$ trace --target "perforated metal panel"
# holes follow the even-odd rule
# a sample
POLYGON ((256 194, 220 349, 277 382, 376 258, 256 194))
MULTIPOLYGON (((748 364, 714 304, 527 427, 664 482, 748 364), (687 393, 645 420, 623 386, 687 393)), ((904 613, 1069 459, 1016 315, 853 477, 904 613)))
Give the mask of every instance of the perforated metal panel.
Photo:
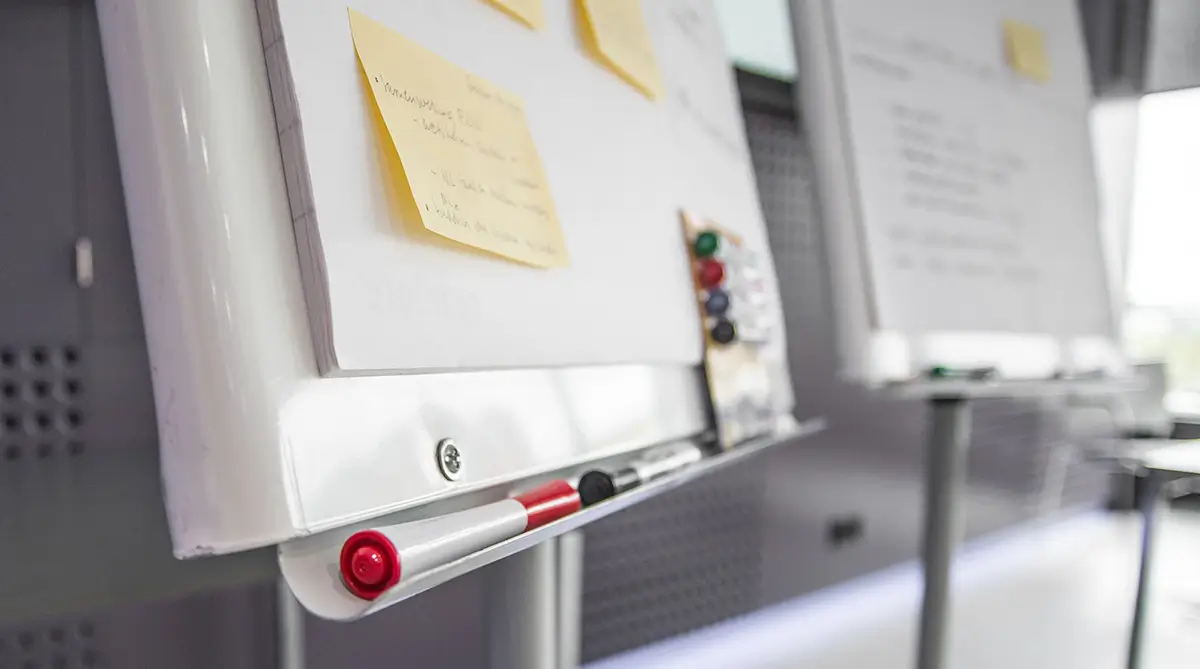
POLYGON ((121 607, 92 615, 68 617, 18 625, 0 631, 0 669, 137 669, 146 668, 195 669, 262 669, 276 666, 274 615, 274 595, 270 585, 230 590, 216 590, 182 600, 151 603, 133 607, 121 607))
POLYGON ((75 345, 57 346, 34 345, 22 347, 0 346, 0 449, 6 462, 15 463, 25 458, 35 457, 41 461, 59 456, 77 457, 85 450, 80 351, 75 345))
POLYGON ((763 461, 753 461, 731 471, 680 489, 611 517, 586 529, 582 652, 585 662, 755 610, 760 600, 761 564, 765 525, 763 461))
POLYGON ((89 669, 106 666, 99 648, 100 640, 96 638, 95 623, 89 619, 77 619, 36 626, 26 626, 0 634, 0 669, 89 669))

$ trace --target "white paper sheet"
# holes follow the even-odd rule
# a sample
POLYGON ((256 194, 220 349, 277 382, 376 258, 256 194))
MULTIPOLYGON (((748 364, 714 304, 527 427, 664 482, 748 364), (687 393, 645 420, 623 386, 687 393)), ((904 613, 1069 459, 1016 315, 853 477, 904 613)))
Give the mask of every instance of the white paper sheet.
POLYGON ((289 185, 303 196, 293 201, 314 338, 326 373, 371 373, 631 363, 694 364, 700 360, 701 339, 677 211, 692 208, 745 235, 765 255, 766 239, 734 87, 714 11, 708 2, 647 2, 642 5, 671 98, 652 102, 587 56, 579 44, 573 1, 546 0, 546 30, 532 31, 479 0, 354 0, 353 7, 463 68, 521 97, 567 241, 570 268, 543 271, 461 249, 422 244, 397 233, 379 173, 380 160, 343 4, 327 0, 277 0, 284 49, 275 55, 272 88, 282 78, 291 84, 299 126, 291 130, 280 120, 289 185))
MULTIPOLYGON (((835 137, 814 137, 815 151, 843 151, 847 166, 840 174, 826 168, 823 179, 847 179, 852 202, 829 225, 854 227, 857 249, 844 249, 834 262, 858 263, 865 276, 870 329, 903 343, 909 355, 938 356, 928 348, 941 348, 952 359, 994 364, 998 355, 1030 356, 1018 338, 1064 342, 1076 338, 1113 338, 1109 282, 1101 246, 1096 186, 1088 124, 1090 90, 1081 31, 1074 3, 1067 0, 997 0, 973 2, 954 0, 822 0, 799 3, 804 21, 822 20, 833 52, 820 100, 808 103, 834 106, 842 124, 835 137), (1041 83, 1014 70, 1005 57, 1004 20, 1021 21, 1043 35, 1052 76, 1041 83), (973 335, 956 341, 980 349, 964 355, 952 341, 957 334, 973 335)), ((1060 356, 1051 349, 1044 372, 1053 371, 1060 356)))

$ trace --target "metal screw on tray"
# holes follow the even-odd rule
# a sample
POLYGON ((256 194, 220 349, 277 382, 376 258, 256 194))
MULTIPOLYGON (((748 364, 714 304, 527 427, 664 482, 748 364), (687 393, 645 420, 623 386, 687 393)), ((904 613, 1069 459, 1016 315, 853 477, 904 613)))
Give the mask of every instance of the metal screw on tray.
POLYGON ((463 463, 462 455, 455 443, 453 439, 446 438, 438 442, 436 456, 439 469, 444 478, 451 481, 457 480, 461 474, 463 463))

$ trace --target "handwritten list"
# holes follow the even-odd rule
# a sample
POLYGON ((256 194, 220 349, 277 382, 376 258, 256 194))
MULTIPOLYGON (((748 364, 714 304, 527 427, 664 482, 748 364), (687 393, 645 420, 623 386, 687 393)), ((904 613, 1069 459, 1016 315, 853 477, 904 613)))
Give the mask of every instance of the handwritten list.
POLYGON ((925 253, 925 270, 934 274, 958 274, 966 276, 1001 274, 1011 282, 1033 282, 1040 276, 1025 254, 1020 240, 1027 222, 1025 214, 1011 203, 1020 198, 1021 184, 1030 178, 1026 160, 1006 146, 992 142, 968 120, 931 106, 895 101, 888 108, 895 144, 895 182, 908 214, 888 220, 888 236, 896 251, 896 269, 913 269, 910 253, 925 253))
POLYGON ((460 68, 358 12, 348 10, 355 48, 372 94, 399 157, 424 228, 452 240, 537 267, 560 267, 569 264, 565 243, 543 168, 526 121, 522 102, 512 94, 460 68))
POLYGON ((879 165, 889 165, 888 181, 896 194, 902 197, 879 224, 885 231, 894 270, 923 273, 939 280, 955 277, 991 277, 1010 286, 1036 285, 1041 277, 1026 248, 1027 214, 1019 205, 1031 177, 1028 161, 993 128, 980 128, 973 114, 908 90, 931 72, 941 72, 960 80, 988 86, 1005 86, 1002 68, 931 40, 911 35, 905 37, 855 30, 848 45, 849 72, 870 76, 875 82, 889 82, 890 92, 874 100, 871 108, 878 117, 871 127, 880 132, 879 139, 894 147, 893 155, 878 155, 879 165))
POLYGON ((901 332, 968 331, 1027 333, 1102 332, 1101 320, 1108 309, 1101 256, 1097 251, 1095 190, 1087 125, 1088 93, 1082 52, 1065 45, 1076 40, 1073 13, 1062 7, 1029 8, 1028 20, 1046 35, 1001 35, 1001 27, 1013 33, 1000 8, 978 3, 943 3, 939 0, 912 0, 918 4, 945 8, 944 20, 929 22, 898 6, 859 0, 839 1, 835 24, 844 102, 837 111, 845 116, 853 167, 850 177, 862 228, 877 328, 901 332), (1053 78, 1041 77, 1051 55, 1060 69, 1053 78))

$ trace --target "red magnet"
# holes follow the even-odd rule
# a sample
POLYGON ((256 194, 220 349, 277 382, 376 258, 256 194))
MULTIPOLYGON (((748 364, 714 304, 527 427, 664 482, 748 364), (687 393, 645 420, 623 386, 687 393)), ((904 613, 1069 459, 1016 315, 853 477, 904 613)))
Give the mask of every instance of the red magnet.
POLYGON ((700 262, 698 272, 699 281, 702 287, 707 288, 712 288, 720 285, 724 278, 725 274, 725 269, 721 262, 711 259, 705 259, 700 262))

